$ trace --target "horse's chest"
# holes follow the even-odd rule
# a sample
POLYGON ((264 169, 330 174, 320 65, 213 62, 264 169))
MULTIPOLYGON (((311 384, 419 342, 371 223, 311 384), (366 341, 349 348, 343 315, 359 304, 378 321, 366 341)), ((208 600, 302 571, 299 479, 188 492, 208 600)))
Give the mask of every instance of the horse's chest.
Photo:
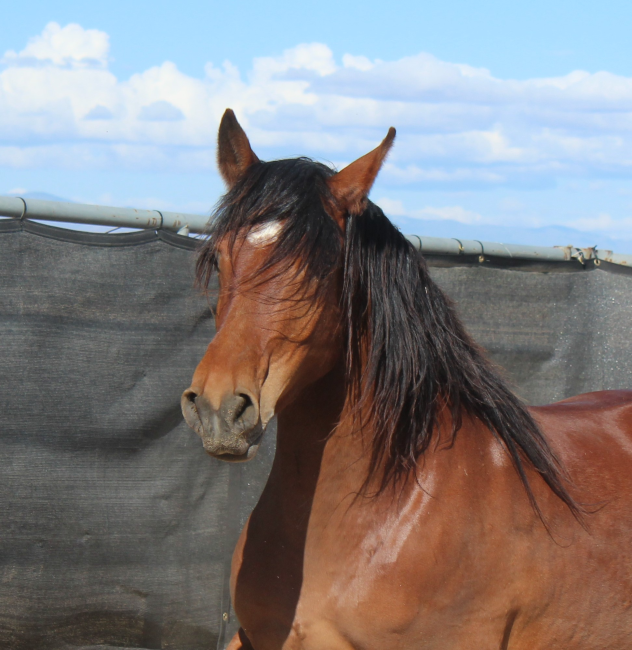
MULTIPOLYGON (((392 499, 361 500, 349 505, 330 499, 318 490, 308 509, 296 504, 282 508, 284 492, 265 492, 237 548, 233 570, 233 591, 236 613, 255 649, 318 650, 346 648, 377 648, 387 650, 404 647, 444 648, 465 646, 453 635, 472 634, 471 629, 482 630, 500 643, 504 622, 505 604, 497 611, 495 579, 501 554, 488 552, 481 558, 484 545, 473 530, 448 525, 441 513, 441 499, 413 486, 393 503, 392 499)), ((334 478, 324 484, 330 491, 334 478)), ((350 490, 338 489, 338 494, 348 494, 350 490)))
POLYGON ((301 545, 278 528, 262 528, 258 520, 253 520, 241 540, 236 552, 233 570, 233 590, 236 612, 243 627, 257 649, 282 648, 289 650, 312 650, 360 647, 373 647, 375 639, 381 639, 380 648, 396 647, 402 630, 409 629, 418 614, 419 592, 423 585, 419 578, 422 557, 403 531, 387 539, 381 534, 361 534, 358 526, 338 529, 330 519, 331 526, 315 531, 307 531, 301 545))

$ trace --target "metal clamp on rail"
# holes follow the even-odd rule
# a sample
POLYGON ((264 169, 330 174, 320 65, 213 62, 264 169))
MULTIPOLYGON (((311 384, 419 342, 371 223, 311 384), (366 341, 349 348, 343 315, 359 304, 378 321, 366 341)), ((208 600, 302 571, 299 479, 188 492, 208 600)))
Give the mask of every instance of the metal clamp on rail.
POLYGON ((27 211, 27 205, 25 200, 21 197, 15 197, 17 198, 21 201, 23 205, 23 209, 21 214, 18 218, 20 221, 24 219, 26 215, 27 211))

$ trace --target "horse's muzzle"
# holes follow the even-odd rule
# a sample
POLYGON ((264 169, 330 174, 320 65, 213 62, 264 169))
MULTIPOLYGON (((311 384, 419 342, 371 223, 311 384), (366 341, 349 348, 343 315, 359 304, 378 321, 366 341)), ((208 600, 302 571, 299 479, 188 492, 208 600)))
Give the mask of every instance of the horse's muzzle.
POLYGON ((183 394, 181 400, 182 411, 186 422, 202 439, 204 448, 209 454, 221 460, 232 462, 243 462, 254 458, 258 450, 264 431, 259 418, 259 410, 252 398, 245 394, 231 394, 224 397, 218 410, 214 409, 208 399, 204 395, 200 395, 188 388, 183 394))

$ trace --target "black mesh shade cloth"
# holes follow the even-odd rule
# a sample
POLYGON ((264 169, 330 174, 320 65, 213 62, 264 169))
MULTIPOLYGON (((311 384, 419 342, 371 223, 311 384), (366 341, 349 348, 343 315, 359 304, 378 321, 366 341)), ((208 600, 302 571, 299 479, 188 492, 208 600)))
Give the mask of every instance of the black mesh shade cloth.
MULTIPOLYGON (((274 431, 269 431, 259 456, 247 465, 226 465, 204 454, 200 439, 183 423, 178 402, 215 331, 207 299, 193 289, 194 242, 186 237, 150 231, 121 235, 98 235, 9 220, 0 223, 0 649, 15 650, 142 648, 203 649, 225 646, 238 625, 227 598, 230 560, 236 537, 265 483, 274 452, 274 431)), ((429 259, 434 277, 455 302, 470 331, 504 370, 519 394, 530 403, 546 403, 591 390, 632 387, 632 271, 612 265, 543 264, 437 257, 429 259)))

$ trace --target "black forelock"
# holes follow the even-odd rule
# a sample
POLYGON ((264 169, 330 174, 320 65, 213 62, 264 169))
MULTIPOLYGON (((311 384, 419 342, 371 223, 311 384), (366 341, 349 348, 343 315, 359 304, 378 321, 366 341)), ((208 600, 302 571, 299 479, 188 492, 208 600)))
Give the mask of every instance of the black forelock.
POLYGON ((335 171, 321 163, 303 157, 301 158, 254 163, 240 180, 220 200, 209 222, 208 238, 200 249, 196 271, 198 284, 207 287, 216 264, 217 247, 221 241, 228 241, 231 250, 240 234, 248 233, 252 228, 276 221, 280 222, 282 227, 266 264, 259 272, 280 264, 285 268, 293 265, 297 272, 306 271, 303 275, 309 278, 323 278, 333 271, 340 258, 342 247, 342 232, 325 208, 325 204, 333 204, 327 181, 335 171))

